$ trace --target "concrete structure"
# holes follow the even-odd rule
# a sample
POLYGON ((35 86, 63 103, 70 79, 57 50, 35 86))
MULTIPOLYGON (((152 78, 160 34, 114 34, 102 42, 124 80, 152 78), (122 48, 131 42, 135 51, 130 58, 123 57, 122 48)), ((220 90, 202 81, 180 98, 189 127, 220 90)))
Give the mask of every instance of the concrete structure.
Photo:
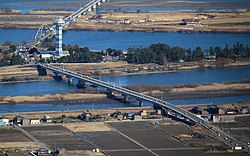
MULTIPOLYGON (((20 52, 26 52, 40 43, 47 38, 52 36, 55 34, 57 25, 59 19, 57 19, 54 26, 50 28, 48 25, 44 24, 41 25, 37 32, 35 37, 31 41, 20 46, 17 51, 20 52)), ((86 14, 86 12, 91 11, 91 10, 96 8, 97 5, 100 5, 106 1, 104 0, 92 0, 86 4, 76 11, 70 15, 61 19, 60 20, 64 21, 64 24, 62 24, 62 29, 65 25, 66 26, 71 22, 82 15, 86 14)), ((60 53, 62 50, 60 52, 60 45, 58 48, 60 53)), ((61 21, 59 21, 60 24, 61 21)))
POLYGON ((63 55, 62 44, 62 30, 63 26, 65 23, 65 21, 64 20, 60 18, 61 19, 56 19, 54 23, 54 24, 56 27, 56 53, 58 56, 62 56, 63 55))
POLYGON ((250 153, 250 150, 247 144, 240 142, 237 141, 225 132, 193 114, 185 110, 167 102, 148 95, 143 94, 129 89, 114 85, 114 84, 106 82, 87 76, 68 70, 48 64, 38 64, 37 67, 38 70, 49 70, 55 73, 59 74, 79 80, 90 84, 105 89, 112 94, 113 92, 118 93, 122 95, 128 96, 138 100, 142 105, 142 101, 150 102, 150 103, 159 105, 160 109, 160 110, 164 111, 162 112, 163 116, 164 114, 173 117, 171 118, 176 118, 190 124, 196 124, 206 129, 216 136, 221 141, 230 147, 233 147, 238 144, 242 146, 245 151, 250 153), (226 140, 224 139, 227 138, 226 140))

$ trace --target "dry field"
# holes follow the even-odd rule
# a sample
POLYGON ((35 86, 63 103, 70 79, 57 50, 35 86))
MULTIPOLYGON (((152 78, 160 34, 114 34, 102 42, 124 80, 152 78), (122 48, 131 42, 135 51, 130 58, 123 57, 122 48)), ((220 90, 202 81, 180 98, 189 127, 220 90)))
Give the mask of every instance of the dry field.
MULTIPOLYGON (((107 12, 102 13, 98 16, 91 12, 79 18, 75 21, 70 24, 66 29, 98 30, 121 31, 155 31, 174 32, 179 31, 184 32, 188 31, 203 32, 244 32, 249 33, 250 31, 249 24, 250 26, 250 10, 212 10, 206 11, 202 10, 198 11, 191 10, 177 11, 153 12, 107 12), (181 20, 186 18, 196 18, 200 19, 202 24, 207 26, 179 26, 181 20), (124 24, 120 24, 125 20, 123 19, 129 19, 132 23, 128 25, 124 24), (107 24, 107 21, 110 21, 114 24, 107 24), (143 19, 146 22, 138 22, 143 19), (96 20, 100 22, 92 22, 96 20), (207 18, 212 17, 214 18, 207 18)), ((41 24, 45 24, 52 25, 55 18, 60 18, 69 15, 73 11, 32 11, 28 14, 23 15, 21 14, 0 14, 0 27, 5 28, 28 28, 37 29, 41 24)), ((142 5, 141 3, 138 5, 142 5)))
POLYGON ((25 149, 29 149, 33 148, 31 149, 36 149, 40 148, 40 145, 34 142, 1 142, 1 146, 0 147, 3 148, 16 148, 25 149))
POLYGON ((7 103, 22 103, 26 102, 33 103, 39 102, 56 101, 74 100, 79 100, 96 99, 104 98, 107 96, 104 94, 92 94, 74 93, 69 93, 67 94, 48 94, 44 95, 30 96, 8 96, 0 97, 0 104, 7 103))
POLYGON ((68 128, 70 131, 75 132, 99 132, 106 131, 110 131, 112 130, 103 123, 104 122, 89 122, 85 123, 81 122, 83 123, 73 123, 65 124, 64 127, 68 128))
POLYGON ((234 84, 224 84, 212 83, 214 84, 204 85, 200 85, 194 88, 174 88, 170 91, 171 93, 182 92, 198 91, 202 91, 219 90, 233 90, 246 89, 250 89, 250 84, 240 84, 242 83, 234 84))
POLYGON ((232 31, 239 32, 241 31, 246 32, 250 31, 249 25, 250 21, 250 12, 247 10, 225 10, 218 11, 212 10, 210 11, 203 11, 199 12, 195 11, 189 11, 155 12, 120 12, 102 13, 98 19, 101 23, 92 23, 88 21, 95 15, 89 14, 77 19, 76 23, 71 24, 71 28, 84 29, 103 30, 126 31, 206 31, 217 31, 234 32, 232 31), (186 18, 196 18, 200 19, 202 24, 207 26, 181 26, 179 25, 182 19, 186 18), (121 24, 125 19, 129 19, 131 21, 130 25, 121 24), (112 21, 114 24, 106 24, 107 21, 112 21), (146 22, 138 22, 143 19, 146 22), (214 18, 207 18, 212 17, 214 18))

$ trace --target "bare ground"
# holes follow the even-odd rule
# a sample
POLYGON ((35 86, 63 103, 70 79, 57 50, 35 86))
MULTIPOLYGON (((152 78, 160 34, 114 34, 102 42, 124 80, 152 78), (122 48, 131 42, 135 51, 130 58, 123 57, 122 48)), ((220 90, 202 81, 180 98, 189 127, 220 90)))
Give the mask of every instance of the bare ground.
POLYGON ((95 132, 106 131, 110 131, 112 130, 108 127, 102 122, 82 122, 80 123, 72 123, 66 124, 63 126, 67 128, 71 131, 76 132, 95 132))
MULTIPOLYGON (((250 31, 249 23, 250 11, 248 10, 212 10, 206 11, 202 10, 196 11, 189 10, 181 11, 150 12, 113 12, 101 13, 97 18, 94 13, 89 13, 86 15, 79 18, 75 21, 70 24, 66 29, 94 30, 122 31, 144 31, 181 32, 222 32, 249 33, 250 31), (204 26, 183 26, 179 25, 182 19, 186 18, 198 18, 204 26), (131 24, 120 24, 124 22, 124 19, 129 19, 131 22, 131 24), (108 21, 110 22, 113 24, 107 24, 108 21), (144 20, 144 22, 139 22, 140 20, 144 20)), ((65 11, 33 11, 26 15, 18 14, 0 14, 0 28, 23 28, 38 29, 41 24, 45 24, 52 25, 55 18, 58 18, 69 15, 72 11, 67 12, 65 11)))
POLYGON ((40 145, 34 142, 1 142, 1 148, 23 148, 21 149, 25 148, 28 149, 32 148, 35 149, 40 148, 40 145))

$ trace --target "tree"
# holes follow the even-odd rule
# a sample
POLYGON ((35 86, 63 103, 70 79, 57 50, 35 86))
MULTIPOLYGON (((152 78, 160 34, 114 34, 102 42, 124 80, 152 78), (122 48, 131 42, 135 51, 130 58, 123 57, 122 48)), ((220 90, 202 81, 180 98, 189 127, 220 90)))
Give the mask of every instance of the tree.
POLYGON ((202 51, 201 47, 196 47, 196 48, 193 53, 193 60, 196 61, 202 60, 204 57, 203 51, 202 51))

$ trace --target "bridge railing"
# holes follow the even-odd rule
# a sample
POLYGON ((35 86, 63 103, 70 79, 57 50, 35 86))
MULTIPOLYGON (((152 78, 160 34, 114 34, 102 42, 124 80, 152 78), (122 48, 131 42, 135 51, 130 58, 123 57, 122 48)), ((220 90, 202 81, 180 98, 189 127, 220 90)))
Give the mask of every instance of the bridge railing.
POLYGON ((82 80, 89 83, 111 90, 115 92, 122 93, 120 94, 125 95, 133 97, 139 100, 142 100, 158 104, 165 108, 169 109, 187 118, 197 124, 198 124, 209 131, 216 136, 223 142, 230 147, 233 147, 237 145, 241 145, 244 149, 246 152, 250 152, 248 145, 245 144, 247 143, 240 142, 235 139, 223 131, 215 127, 204 120, 191 113, 186 110, 182 109, 167 102, 148 95, 143 94, 129 89, 118 86, 116 86, 113 84, 92 78, 88 76, 83 75, 79 73, 58 67, 52 66, 53 65, 38 64, 41 66, 54 72, 82 80))

